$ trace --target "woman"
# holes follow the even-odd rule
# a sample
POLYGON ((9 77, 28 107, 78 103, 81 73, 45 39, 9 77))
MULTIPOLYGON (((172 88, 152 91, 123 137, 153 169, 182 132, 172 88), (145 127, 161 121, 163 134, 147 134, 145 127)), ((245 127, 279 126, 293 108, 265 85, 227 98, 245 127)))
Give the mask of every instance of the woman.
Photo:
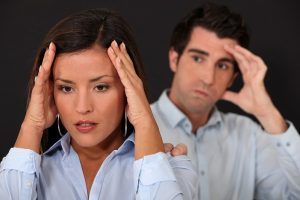
POLYGON ((106 10, 96 9, 81 12, 64 19, 54 26, 47 35, 37 55, 33 70, 27 111, 18 136, 15 146, 1 163, 0 180, 0 199, 183 199, 189 199, 193 198, 196 182, 196 174, 192 169, 190 161, 185 156, 169 157, 164 153, 164 147, 156 124, 153 118, 144 90, 142 80, 142 63, 128 25, 121 17, 114 13, 106 10), (50 138, 55 135, 51 132, 55 126, 63 137, 40 156, 41 141, 46 135, 50 138), (64 134, 61 127, 60 120, 68 133, 64 134), (57 123, 54 124, 57 115, 57 123))

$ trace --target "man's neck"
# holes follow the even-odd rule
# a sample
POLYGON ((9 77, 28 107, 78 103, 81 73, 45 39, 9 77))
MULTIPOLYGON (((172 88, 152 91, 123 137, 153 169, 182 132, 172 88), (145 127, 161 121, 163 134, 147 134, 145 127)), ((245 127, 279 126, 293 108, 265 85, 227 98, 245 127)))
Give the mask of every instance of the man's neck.
POLYGON ((185 113, 187 117, 190 121, 192 125, 192 133, 196 134, 197 130, 201 127, 205 125, 208 121, 211 115, 212 111, 212 110, 208 112, 198 113, 185 113))
POLYGON ((182 112, 183 112, 190 121, 192 125, 192 133, 196 134, 197 129, 205 125, 208 121, 213 111, 213 107, 205 108, 200 112, 198 111, 196 112, 192 110, 190 110, 182 105, 181 105, 174 100, 170 94, 170 92, 168 92, 167 95, 170 101, 182 112))

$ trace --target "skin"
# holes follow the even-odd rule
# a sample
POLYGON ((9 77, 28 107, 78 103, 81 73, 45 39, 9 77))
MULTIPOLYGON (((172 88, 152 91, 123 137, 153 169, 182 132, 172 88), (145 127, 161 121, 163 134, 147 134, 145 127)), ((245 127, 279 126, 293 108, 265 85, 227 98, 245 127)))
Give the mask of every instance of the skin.
POLYGON ((158 128, 152 115, 151 110, 144 91, 142 82, 135 72, 133 64, 126 50, 125 44, 118 45, 114 40, 107 51, 96 45, 86 50, 75 53, 57 55, 56 63, 53 63, 55 56, 55 46, 52 42, 46 52, 32 91, 30 102, 16 142, 15 147, 30 149, 38 153, 40 148, 40 143, 44 129, 50 127, 54 122, 55 116, 59 113, 64 124, 71 135, 71 144, 77 153, 81 162, 88 194, 96 174, 103 161, 111 151, 118 148, 124 140, 120 122, 125 108, 129 120, 135 128, 135 159, 139 159, 147 155, 154 154, 158 152, 164 152, 164 148, 158 128), (87 134, 80 134, 73 125, 79 120, 91 120, 97 123, 96 128, 87 134), (49 76, 53 69, 54 76, 54 84, 49 80, 49 76), (105 90, 105 87, 99 86, 104 83, 110 85, 109 89, 105 90), (126 99, 127 105, 124 104, 126 99))
POLYGON ((120 125, 124 110, 125 104, 124 88, 112 63, 105 50, 96 45, 89 49, 75 53, 62 54, 56 57, 53 67, 54 83, 54 98, 57 109, 63 123, 71 136, 71 145, 78 154, 80 159, 88 190, 89 191, 92 185, 95 176, 99 168, 105 159, 111 152, 119 147, 123 143, 124 139, 120 125), (76 124, 79 120, 96 122, 96 127, 87 134, 79 132, 76 128, 76 124))
POLYGON ((270 97, 267 92, 263 81, 266 75, 267 67, 261 58, 255 55, 248 50, 238 45, 237 41, 229 38, 220 38, 213 32, 207 30, 199 26, 194 28, 191 34, 191 38, 180 57, 172 47, 169 52, 169 60, 171 69, 174 73, 174 77, 170 91, 169 96, 171 100, 190 120, 193 126, 192 131, 195 133, 197 129, 205 124, 209 118, 215 103, 221 99, 229 101, 235 104, 245 111, 255 116, 266 131, 271 134, 280 134, 287 130, 287 126, 281 114, 272 102, 270 97), (241 90, 237 93, 232 92, 227 90, 233 82, 237 74, 234 71, 233 62, 237 62, 241 72, 244 84, 241 90))

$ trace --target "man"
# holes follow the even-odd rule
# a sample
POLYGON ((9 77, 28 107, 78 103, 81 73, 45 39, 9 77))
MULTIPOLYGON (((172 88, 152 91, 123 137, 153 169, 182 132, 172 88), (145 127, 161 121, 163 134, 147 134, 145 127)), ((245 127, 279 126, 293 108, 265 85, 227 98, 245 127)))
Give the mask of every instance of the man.
POLYGON ((169 65, 174 74, 171 88, 163 92, 158 101, 151 105, 152 110, 159 126, 164 142, 175 144, 182 143, 188 145, 188 155, 197 169, 199 178, 199 190, 198 198, 202 200, 233 199, 300 199, 300 137, 292 123, 284 120, 282 116, 272 102, 265 88, 264 79, 267 68, 262 59, 247 50, 249 38, 244 22, 241 16, 230 11, 225 7, 212 4, 206 4, 192 11, 175 27, 171 40, 169 54, 169 65), (247 117, 231 113, 225 114, 218 110, 215 105, 221 98, 237 105, 242 109, 256 117, 260 124, 260 126, 247 117), (244 82, 242 89, 237 93, 227 90, 240 72, 244 82))

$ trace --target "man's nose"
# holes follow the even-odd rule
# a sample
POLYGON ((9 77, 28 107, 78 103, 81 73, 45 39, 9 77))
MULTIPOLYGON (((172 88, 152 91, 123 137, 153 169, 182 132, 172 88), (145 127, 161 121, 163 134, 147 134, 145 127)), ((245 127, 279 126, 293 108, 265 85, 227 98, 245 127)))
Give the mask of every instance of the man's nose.
POLYGON ((203 82, 208 85, 212 85, 215 81, 215 68, 212 66, 208 66, 204 68, 202 74, 203 74, 202 79, 203 82))

